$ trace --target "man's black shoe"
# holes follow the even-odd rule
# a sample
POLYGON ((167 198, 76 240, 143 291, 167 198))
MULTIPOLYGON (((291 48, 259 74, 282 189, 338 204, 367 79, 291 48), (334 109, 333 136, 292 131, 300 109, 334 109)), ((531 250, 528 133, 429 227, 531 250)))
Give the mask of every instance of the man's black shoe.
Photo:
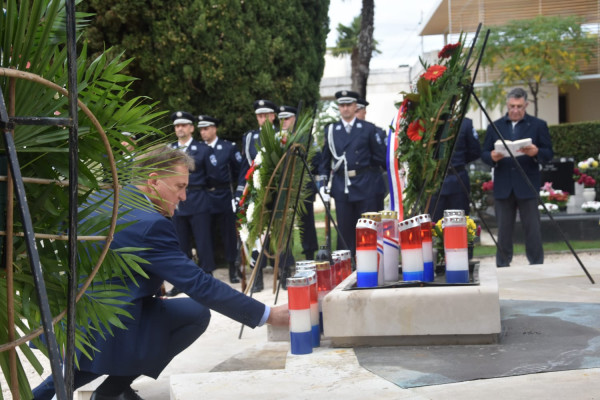
POLYGON ((233 283, 238 283, 241 281, 240 280, 237 275, 237 268, 235 262, 231 262, 229 266, 229 275, 230 283, 235 284, 233 283))
POLYGON ((143 400, 132 388, 128 388, 123 392, 116 396, 110 396, 99 394, 94 391, 91 396, 90 400, 143 400))

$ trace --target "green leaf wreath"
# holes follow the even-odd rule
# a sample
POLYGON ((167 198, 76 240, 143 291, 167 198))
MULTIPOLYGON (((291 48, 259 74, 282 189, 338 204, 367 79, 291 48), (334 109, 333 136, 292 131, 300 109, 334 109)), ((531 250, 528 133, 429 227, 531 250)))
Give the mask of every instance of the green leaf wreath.
POLYGON ((459 130, 458 111, 464 107, 470 76, 469 71, 464 69, 466 56, 463 50, 463 34, 457 43, 446 45, 438 54, 437 64, 429 65, 420 58, 424 71, 411 92, 401 92, 404 96, 399 112, 401 118, 399 124, 397 158, 408 167, 408 180, 403 192, 403 201, 405 210, 425 210, 430 197, 439 189, 443 178, 445 161, 449 158, 453 143, 459 130))
MULTIPOLYGON (((280 131, 275 132, 272 126, 265 124, 260 133, 260 142, 262 147, 258 148, 258 153, 246 176, 247 187, 240 201, 240 210, 238 217, 240 224, 240 236, 241 240, 251 245, 264 234, 272 215, 274 219, 271 228, 271 249, 274 252, 286 245, 284 241, 291 228, 291 216, 296 204, 296 196, 301 195, 298 205, 298 212, 304 212, 302 200, 308 195, 304 189, 298 193, 298 188, 306 186, 300 182, 303 166, 301 159, 292 154, 297 151, 305 154, 313 120, 306 114, 302 114, 298 119, 295 134, 280 131)), ((309 146, 308 165, 313 155, 313 146, 309 146)), ((303 182, 307 181, 306 176, 303 182)))

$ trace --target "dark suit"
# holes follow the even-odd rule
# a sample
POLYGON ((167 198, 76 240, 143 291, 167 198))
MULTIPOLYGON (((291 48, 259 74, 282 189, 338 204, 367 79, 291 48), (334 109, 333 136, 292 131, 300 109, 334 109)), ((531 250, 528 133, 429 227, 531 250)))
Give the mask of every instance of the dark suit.
MULTIPOLYGON (((335 201, 338 228, 349 249, 355 255, 355 229, 356 223, 362 213, 369 211, 378 211, 378 198, 384 190, 381 173, 385 166, 385 149, 374 125, 366 121, 356 119, 349 134, 346 131, 341 120, 325 128, 325 139, 319 173, 322 179, 327 180, 332 171, 331 194, 335 201), (334 172, 334 166, 336 159, 332 153, 331 146, 335 151, 336 157, 345 157, 345 162, 348 172, 349 183, 346 185, 346 175, 343 161, 338 168, 334 172)), ((339 236, 336 248, 343 249, 343 244, 339 236)))
POLYGON ((428 212, 432 217, 434 223, 443 217, 443 211, 447 209, 463 209, 468 216, 470 210, 469 198, 470 190, 470 183, 468 171, 465 167, 470 162, 477 160, 481 155, 481 148, 476 132, 473 127, 472 120, 468 118, 464 118, 459 131, 450 163, 454 169, 450 168, 448 170, 439 192, 432 196, 428 212))
MULTIPOLYGON (((265 305, 235 290, 226 284, 206 274, 180 250, 176 232, 171 222, 155 210, 149 200, 129 185, 123 190, 133 197, 138 197, 139 208, 131 208, 121 203, 120 212, 131 210, 119 219, 119 224, 136 221, 116 233, 110 247, 116 249, 127 247, 147 249, 133 253, 149 262, 140 265, 149 278, 132 271, 135 282, 129 277, 114 278, 106 283, 119 286, 124 284, 127 288, 120 299, 131 304, 117 306, 130 313, 133 318, 119 317, 126 329, 113 328, 114 336, 104 332, 104 338, 94 330, 92 343, 98 350, 90 361, 86 356, 79 357, 79 368, 75 374, 76 388, 103 374, 122 376, 136 376, 141 374, 156 378, 172 358, 196 340, 205 330, 209 322, 211 309, 253 328, 259 324, 265 312, 265 305), (190 296, 190 298, 165 299, 154 297, 165 279, 190 296)), ((50 398, 54 392, 51 376, 33 392, 36 399, 50 398)), ((85 295, 94 297, 93 285, 85 295)), ((112 206, 105 206, 105 212, 109 213, 112 206)))
MULTIPOLYGON (((186 200, 180 203, 172 219, 179 238, 181 250, 191 258, 192 254, 193 238, 196 249, 200 267, 204 268, 206 272, 214 271, 215 267, 212 252, 210 216, 211 204, 207 189, 208 181, 209 148, 205 143, 193 140, 185 150, 195 161, 195 170, 189 174, 189 185, 186 191, 186 200)), ((178 143, 173 143, 171 147, 178 148, 178 143)))
MULTIPOLYGON (((314 211, 314 204, 317 189, 315 184, 310 179, 307 172, 303 180, 308 183, 305 184, 310 194, 304 200, 305 213, 300 213, 300 235, 303 253, 308 261, 314 258, 314 254, 318 249, 318 242, 315 224, 314 211)), ((311 160, 311 175, 317 175, 321 157, 321 152, 317 150, 311 160)))
POLYGON ((488 127, 481 157, 483 161, 494 168, 494 193, 496 216, 498 227, 498 249, 496 255, 497 266, 508 266, 512 260, 513 248, 512 236, 516 212, 518 208, 526 239, 526 254, 530 264, 538 264, 543 263, 543 250, 541 238, 539 213, 537 209, 539 190, 541 186, 541 178, 540 165, 549 162, 553 156, 552 146, 548 128, 546 122, 525 113, 524 118, 517 123, 513 130, 512 123, 507 115, 493 123, 506 140, 516 140, 526 138, 531 138, 533 143, 538 147, 539 152, 534 158, 524 155, 516 158, 533 186, 533 190, 523 177, 511 158, 507 156, 496 163, 491 159, 491 152, 494 148, 494 144, 499 138, 492 126, 488 127))
POLYGON ((210 243, 210 254, 204 255, 209 269, 215 269, 213 250, 213 241, 214 227, 219 226, 224 247, 226 260, 230 263, 235 262, 237 255, 236 245, 237 241, 235 222, 235 216, 232 207, 232 197, 231 186, 237 184, 242 158, 240 153, 232 142, 218 138, 214 147, 208 146, 207 181, 207 191, 210 204, 211 228, 213 232, 207 239, 210 243))

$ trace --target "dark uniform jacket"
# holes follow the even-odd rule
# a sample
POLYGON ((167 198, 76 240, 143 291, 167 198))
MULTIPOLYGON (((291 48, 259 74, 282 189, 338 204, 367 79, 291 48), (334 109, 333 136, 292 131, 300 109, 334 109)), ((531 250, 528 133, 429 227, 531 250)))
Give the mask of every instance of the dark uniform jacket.
POLYGON ((541 183, 540 164, 545 164, 553 158, 553 151, 549 132, 546 122, 535 117, 525 114, 524 118, 517 123, 512 133, 512 122, 507 115, 494 122, 495 125, 506 140, 517 140, 531 137, 533 143, 538 147, 539 151, 535 158, 524 155, 516 158, 533 185, 533 192, 510 157, 505 157, 495 164, 491 158, 491 152, 494 148, 494 144, 499 138, 492 125, 488 126, 481 158, 487 164, 494 167, 494 199, 507 199, 513 190, 516 197, 522 199, 537 198, 541 183))
POLYGON ((218 138, 214 148, 207 145, 208 149, 207 170, 207 188, 210 201, 210 212, 215 213, 232 212, 231 201, 232 196, 231 189, 232 184, 237 184, 242 158, 234 143, 218 138))
POLYGON ((238 178, 238 185, 235 192, 235 198, 241 198, 246 182, 245 176, 258 152, 257 147, 260 146, 260 130, 253 130, 244 134, 242 141, 242 147, 241 158, 242 158, 240 170, 238 178))
POLYGON ((325 139, 319 173, 322 177, 329 178, 332 166, 336 161, 331 152, 329 135, 331 125, 331 135, 333 140, 333 147, 338 157, 345 156, 350 183, 347 187, 349 193, 345 194, 345 172, 343 162, 333 174, 331 189, 331 196, 337 200, 354 202, 364 200, 383 191, 381 173, 386 164, 385 151, 381 137, 377 134, 375 125, 364 120, 356 119, 350 133, 346 132, 342 120, 330 125, 325 128, 325 139))
POLYGON ((458 179, 462 180, 465 188, 470 191, 470 185, 468 172, 465 168, 467 163, 477 160, 481 155, 481 146, 476 133, 473 128, 472 120, 468 118, 464 118, 461 125, 455 145, 454 152, 451 159, 451 164, 454 168, 456 173, 449 169, 440 192, 441 195, 447 195, 459 193, 463 193, 464 189, 458 179))
MULTIPOLYGON (((164 301, 172 301, 154 297, 165 280, 170 282, 193 299, 207 307, 252 328, 258 325, 265 311, 265 305, 247 296, 205 273, 179 249, 178 239, 172 222, 154 209, 141 193, 131 193, 131 196, 140 196, 139 204, 148 204, 148 207, 130 209, 129 213, 119 219, 119 224, 137 221, 116 233, 110 247, 116 249, 125 247, 146 248, 134 253, 150 263, 140 265, 147 274, 147 279, 133 271, 137 284, 130 278, 126 276, 124 282, 128 289, 121 298, 131 304, 119 306, 132 315, 133 319, 122 317, 121 319, 127 329, 113 329, 114 337, 105 332, 105 340, 95 333, 96 341, 91 343, 98 348, 91 361, 86 357, 80 357, 79 364, 81 370, 101 374, 128 376, 142 374, 156 378, 169 361, 167 357, 167 338, 170 327, 164 325, 164 301)), ((120 278, 113 278, 114 285, 124 285, 120 278)), ((133 192, 135 188, 128 186, 123 190, 133 192)), ((121 211, 129 210, 129 206, 121 205, 121 211)), ((87 295, 93 296, 93 292, 88 291, 87 295)))
MULTIPOLYGON (((180 202, 176 212, 176 216, 187 216, 199 213, 208 213, 210 210, 210 200, 207 189, 208 178, 206 166, 208 162, 209 152, 208 147, 205 143, 197 141, 193 139, 190 144, 185 150, 194 160, 195 164, 195 170, 189 174, 189 184, 186 193, 186 201, 180 202)), ((170 145, 173 148, 178 148, 178 143, 176 142, 170 145)))

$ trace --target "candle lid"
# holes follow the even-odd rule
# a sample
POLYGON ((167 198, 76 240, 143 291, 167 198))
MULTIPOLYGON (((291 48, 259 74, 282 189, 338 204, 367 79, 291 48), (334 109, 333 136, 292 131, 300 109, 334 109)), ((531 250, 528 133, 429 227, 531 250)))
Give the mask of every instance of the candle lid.
POLYGON ((465 211, 461 209, 446 209, 448 210, 444 210, 444 217, 451 216, 463 216, 465 215, 465 211))
POLYGON ((295 273, 294 277, 304 277, 308 278, 308 281, 309 285, 316 284, 317 282, 317 276, 315 271, 313 270, 303 270, 295 273))
POLYGON ((320 262, 316 262, 316 267, 317 271, 319 271, 330 270, 331 268, 329 261, 318 261, 320 262))
POLYGON ((430 214, 423 214, 419 215, 415 216, 417 217, 414 217, 418 219, 420 223, 430 222, 432 221, 431 218, 430 214))
POLYGON ((396 220, 398 217, 397 211, 389 210, 382 210, 384 211, 380 211, 381 218, 384 219, 391 219, 396 220))
POLYGON ((365 212, 361 214, 361 218, 369 219, 374 221, 379 222, 381 221, 381 217, 380 213, 376 212, 365 212))
POLYGON ((310 264, 306 264, 296 265, 296 271, 316 271, 317 269, 317 268, 314 262, 310 264))
POLYGON ((399 222, 398 227, 399 227, 399 231, 403 231, 409 229, 417 227, 420 227, 420 223, 418 219, 414 217, 409 219, 405 220, 399 222))
POLYGON ((374 230, 378 230, 377 229, 376 221, 366 218, 360 218, 357 222, 356 228, 366 228, 374 230))
POLYGON ((444 227, 451 226, 466 226, 466 217, 464 216, 450 216, 448 217, 444 217, 443 220, 442 224, 444 227))
POLYGON ((297 287, 308 286, 309 284, 309 278, 305 276, 298 276, 296 275, 292 277, 289 277, 286 279, 287 287, 297 287))

